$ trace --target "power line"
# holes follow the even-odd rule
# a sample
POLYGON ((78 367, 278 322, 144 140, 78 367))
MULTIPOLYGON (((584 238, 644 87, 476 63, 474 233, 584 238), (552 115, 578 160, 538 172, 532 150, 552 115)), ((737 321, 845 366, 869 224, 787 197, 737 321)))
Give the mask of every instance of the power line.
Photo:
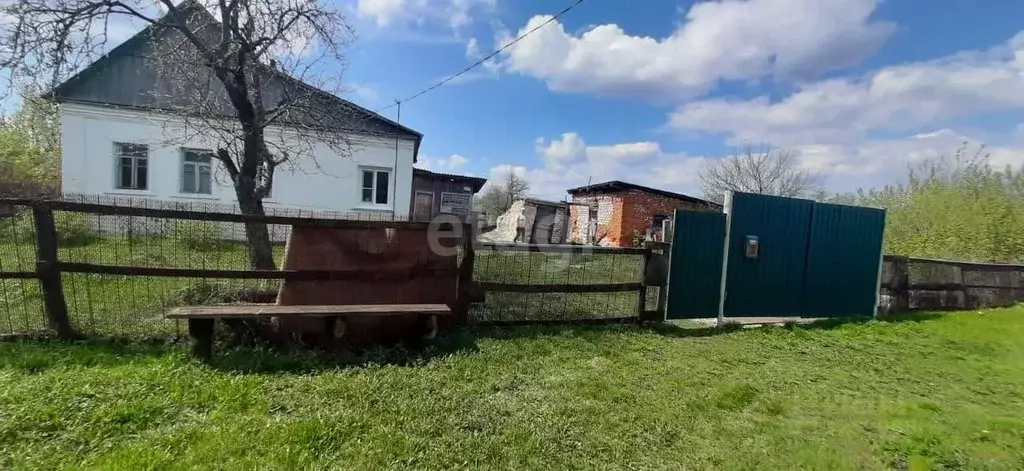
POLYGON ((487 61, 523 39, 557 19, 582 3, 585 0, 575 0, 574 2, 553 16, 543 23, 520 35, 507 44, 503 46, 458 72, 423 90, 402 100, 397 100, 392 104, 373 111, 376 113, 394 107, 401 103, 407 102, 419 97, 435 89, 481 65, 487 61))

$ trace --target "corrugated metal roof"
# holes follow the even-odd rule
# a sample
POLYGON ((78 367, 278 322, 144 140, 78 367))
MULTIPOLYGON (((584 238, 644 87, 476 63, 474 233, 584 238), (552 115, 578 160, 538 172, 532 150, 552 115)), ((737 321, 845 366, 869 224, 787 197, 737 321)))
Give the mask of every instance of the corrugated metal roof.
POLYGON ((418 168, 414 168, 413 171, 414 175, 422 175, 437 178, 447 178, 465 181, 472 184, 474 193, 479 192, 483 185, 487 182, 486 178, 472 176, 452 174, 440 173, 418 168))

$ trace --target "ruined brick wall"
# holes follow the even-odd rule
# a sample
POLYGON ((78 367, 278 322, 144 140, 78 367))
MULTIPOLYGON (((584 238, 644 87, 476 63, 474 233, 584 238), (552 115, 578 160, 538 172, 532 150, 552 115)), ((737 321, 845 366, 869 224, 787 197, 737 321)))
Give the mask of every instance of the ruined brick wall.
POLYGON ((703 205, 687 201, 635 190, 631 190, 618 193, 623 202, 622 222, 620 226, 620 231, 618 236, 619 246, 631 246, 636 231, 643 235, 647 229, 652 227, 653 218, 657 215, 663 215, 671 217, 675 209, 700 210, 716 210, 707 208, 703 205))
POLYGON ((567 222, 567 208, 561 207, 556 210, 555 217, 553 223, 551 239, 552 243, 558 244, 566 242, 565 233, 567 222))
POLYGON ((619 246, 619 240, 622 209, 622 200, 616 195, 598 194, 600 195, 577 195, 573 197, 573 203, 570 207, 570 242, 588 244, 595 238, 598 244, 604 246, 619 246), (596 233, 590 233, 591 227, 590 213, 596 209, 596 233))

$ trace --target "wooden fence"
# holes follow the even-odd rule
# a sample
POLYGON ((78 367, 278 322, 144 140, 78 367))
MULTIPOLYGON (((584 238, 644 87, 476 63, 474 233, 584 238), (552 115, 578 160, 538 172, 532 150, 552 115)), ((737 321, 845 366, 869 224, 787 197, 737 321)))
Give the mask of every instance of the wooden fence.
POLYGON ((881 282, 882 310, 888 312, 899 312, 918 309, 970 309, 1011 306, 1019 302, 1024 302, 1024 265, 1014 264, 986 263, 919 258, 893 255, 884 256, 881 282))
MULTIPOLYGON (((18 218, 34 236, 31 249, 25 241, 12 245, 0 226, 0 254, 30 250, 35 253, 4 257, 23 259, 12 271, 11 264, 0 261, 0 310, 7 308, 8 324, 13 315, 7 294, 19 292, 6 282, 38 283, 39 310, 45 315, 47 329, 64 338, 79 338, 88 322, 118 324, 119 331, 145 335, 142 316, 153 324, 166 323, 161 316, 175 301, 166 301, 164 291, 182 288, 189 279, 263 282, 285 280, 373 280, 385 283, 438 273, 413 270, 248 270, 244 266, 244 252, 231 253, 231 269, 215 262, 214 269, 195 259, 180 245, 166 250, 180 253, 169 263, 148 262, 147 257, 164 255, 164 247, 157 251, 148 246, 175 242, 171 235, 129 231, 104 235, 105 244, 113 239, 113 257, 95 257, 90 247, 63 247, 55 213, 85 213, 96 232, 110 224, 102 218, 116 218, 132 227, 140 217, 145 224, 167 219, 232 224, 259 223, 282 226, 295 225, 336 228, 371 228, 392 227, 428 229, 430 222, 348 220, 278 216, 260 216, 163 208, 150 203, 140 206, 121 206, 74 201, 0 200, 0 207, 19 207, 18 218), (94 280, 98 277, 105 281, 119 280, 131 286, 116 293, 100 290, 94 280), (116 321, 102 320, 116 310, 116 321), (169 284, 159 280, 181 279, 169 284), (69 299, 78 302, 69 309, 69 299), (67 283, 69 276, 79 282, 67 283), (119 252, 135 253, 134 258, 119 252), (126 257, 135 263, 122 263, 126 257), (31 221, 23 218, 30 211, 31 221)), ((644 282, 651 250, 640 248, 614 248, 564 245, 474 244, 464 243, 460 251, 460 285, 471 284, 473 293, 484 292, 484 302, 473 307, 480 324, 559 321, 634 321, 653 312, 647 309, 648 286, 644 282), (561 306, 562 312, 537 315, 544 307, 561 306), (474 264, 481 279, 474 283, 474 264), (576 306, 570 306, 569 299, 576 299, 576 306)), ((33 311, 22 306, 25 329, 9 327, 9 334, 31 331, 33 311)), ((21 284, 19 300, 32 300, 32 290, 21 284)), ((97 333, 98 328, 85 328, 85 334, 97 333)), ((463 234, 472 234, 472 229, 466 226, 463 234)))

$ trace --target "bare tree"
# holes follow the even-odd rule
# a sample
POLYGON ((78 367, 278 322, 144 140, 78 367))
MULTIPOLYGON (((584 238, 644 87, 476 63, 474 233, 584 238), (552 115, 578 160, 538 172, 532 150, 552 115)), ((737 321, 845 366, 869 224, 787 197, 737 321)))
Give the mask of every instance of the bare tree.
MULTIPOLYGON (((210 146, 233 187, 242 214, 264 215, 263 199, 270 194, 277 168, 285 164, 293 171, 321 170, 312 149, 323 143, 343 157, 351 154, 349 131, 393 136, 393 130, 372 123, 368 112, 336 97, 341 90, 338 78, 345 63, 343 48, 354 35, 336 4, 327 0, 187 0, 176 5, 172 0, 15 0, 2 9, 8 20, 0 34, 0 65, 11 70, 11 83, 46 77, 50 88, 94 60, 110 60, 108 40, 112 25, 133 22, 147 27, 134 38, 129 57, 137 62, 133 70, 153 86, 139 100, 150 110, 166 111, 172 118, 163 120, 166 139, 187 141, 199 137, 210 146)), ((250 266, 261 270, 275 267, 266 224, 245 224, 250 266)), ((50 95, 59 101, 63 90, 57 86, 50 95)))
POLYGON ((795 154, 788 150, 765 147, 757 149, 748 145, 739 152, 710 164, 699 171, 698 175, 703 193, 707 199, 721 203, 727 190, 789 197, 804 197, 817 198, 824 194, 824 188, 818 175, 800 167, 795 154))
POLYGON ((529 185, 527 181, 510 169, 499 181, 492 182, 487 189, 478 199, 477 203, 478 207, 488 214, 489 218, 492 214, 496 216, 503 214, 509 210, 514 202, 527 196, 529 189, 529 185))

